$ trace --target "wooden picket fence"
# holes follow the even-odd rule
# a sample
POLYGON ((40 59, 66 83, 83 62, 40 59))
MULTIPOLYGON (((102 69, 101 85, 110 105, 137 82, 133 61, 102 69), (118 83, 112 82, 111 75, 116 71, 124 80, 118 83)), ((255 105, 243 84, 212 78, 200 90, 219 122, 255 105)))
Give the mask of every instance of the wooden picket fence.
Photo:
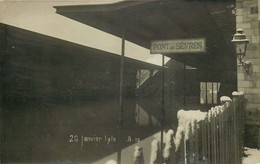
MULTIPOLYGON (((221 105, 213 107, 207 112, 193 111, 186 111, 182 110, 178 111, 178 127, 175 135, 171 129, 166 133, 163 150, 161 149, 159 140, 152 141, 151 146, 150 164, 238 164, 242 162, 244 134, 245 114, 245 108, 246 102, 243 93, 233 92, 233 100, 225 96, 221 97, 221 105)), ((142 149, 141 147, 135 147, 133 164, 144 164, 142 149)))

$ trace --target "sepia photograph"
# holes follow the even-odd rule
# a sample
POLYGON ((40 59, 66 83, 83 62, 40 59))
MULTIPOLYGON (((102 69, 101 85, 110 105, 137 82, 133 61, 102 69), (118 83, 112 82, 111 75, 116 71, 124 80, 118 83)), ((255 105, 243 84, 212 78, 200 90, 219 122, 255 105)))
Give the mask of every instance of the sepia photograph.
POLYGON ((0 164, 260 164, 260 15, 259 11, 260 0, 108 0, 0 0, 0 164))

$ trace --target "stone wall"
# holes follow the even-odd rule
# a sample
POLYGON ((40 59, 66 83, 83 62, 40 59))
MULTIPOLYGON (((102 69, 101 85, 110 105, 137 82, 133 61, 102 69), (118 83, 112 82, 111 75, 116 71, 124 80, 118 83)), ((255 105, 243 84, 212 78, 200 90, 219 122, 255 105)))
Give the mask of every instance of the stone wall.
POLYGON ((260 3, 260 0, 236 0, 236 28, 243 28, 244 32, 249 40, 249 43, 247 47, 246 56, 243 61, 250 61, 252 64, 248 74, 246 72, 243 66, 239 65, 237 67, 238 87, 238 91, 243 91, 248 101, 246 109, 246 122, 247 126, 246 135, 246 144, 251 145, 258 145, 260 148, 260 34, 260 18, 258 12, 258 7, 260 3), (254 144, 250 143, 250 142, 254 141, 254 144))

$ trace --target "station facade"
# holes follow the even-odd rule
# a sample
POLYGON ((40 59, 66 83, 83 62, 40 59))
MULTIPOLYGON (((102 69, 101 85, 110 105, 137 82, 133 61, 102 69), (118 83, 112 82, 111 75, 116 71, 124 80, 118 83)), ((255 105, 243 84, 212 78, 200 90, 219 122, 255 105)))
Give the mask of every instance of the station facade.
MULTIPOLYGON (((181 39, 179 38, 207 37, 207 55, 209 60, 204 60, 199 56, 188 55, 184 57, 180 55, 169 54, 168 56, 184 63, 195 67, 198 71, 197 77, 201 77, 198 81, 200 93, 200 104, 213 102, 214 94, 210 98, 207 92, 203 95, 203 88, 207 90, 212 86, 212 93, 214 93, 214 85, 216 85, 218 95, 221 96, 231 96, 232 91, 238 90, 244 92, 247 99, 246 116, 246 145, 260 147, 260 132, 259 128, 260 122, 259 116, 260 96, 259 72, 260 68, 259 51, 259 33, 260 29, 259 22, 260 18, 259 13, 260 0, 237 0, 235 1, 224 1, 223 3, 213 2, 206 2, 202 5, 198 2, 191 2, 185 5, 185 2, 164 2, 169 7, 165 7, 163 3, 156 2, 136 4, 132 6, 126 3, 124 7, 119 3, 114 5, 110 5, 106 11, 108 17, 99 17, 94 21, 91 20, 91 15, 95 17, 97 13, 101 15, 105 12, 97 6, 81 8, 77 11, 77 6, 63 7, 57 7, 57 13, 113 34, 118 36, 122 35, 113 30, 123 24, 124 20, 119 18, 120 22, 113 22, 113 15, 119 12, 124 13, 125 8, 131 8, 127 13, 131 23, 131 27, 126 27, 125 33, 129 40, 150 49, 146 42, 157 39, 165 40, 174 38, 181 39), (251 65, 250 69, 246 71, 245 67, 237 64, 233 45, 230 44, 235 31, 240 28, 241 27, 249 40, 246 52, 245 61, 249 61, 251 65), (199 6, 207 6, 204 8, 200 8, 200 14, 193 10, 199 6), (208 12, 202 16, 204 21, 196 18, 204 11, 208 12), (143 17, 135 17, 142 8, 143 17), (211 29, 217 28, 211 34, 207 33, 208 27, 211 29), (180 7, 174 12, 170 7, 180 7), (152 17, 157 18, 157 21, 148 19, 152 17), (163 27, 157 25, 159 19, 163 27), (214 26, 210 26, 210 21, 213 21, 214 26), (152 9, 159 12, 150 13, 152 9), (189 11, 192 15, 182 13, 189 11), (111 21, 108 23, 104 23, 106 19, 111 21), (164 8, 164 15, 160 12, 164 8), (193 3, 193 8, 188 7, 193 3), (105 28, 109 24, 109 30, 105 28), (204 74, 204 80, 200 79, 204 74), (118 6, 116 10, 112 7, 118 6), (191 21, 189 17, 195 18, 191 21), (212 18, 207 17, 208 13, 212 18), (170 31, 168 27, 173 27, 170 31), (150 34, 153 30, 154 35, 150 34), (223 60, 217 60, 218 57, 223 60), (141 26, 137 26, 141 22, 141 26), (143 31, 142 35, 139 31, 143 31), (133 36, 141 36, 139 38, 133 36), (72 15, 73 11, 76 14, 72 15), (220 85, 220 90, 217 86, 220 85), (89 13, 84 15, 82 13, 89 13)), ((188 91, 193 89, 184 84, 188 91)))
MULTIPOLYGON (((201 54, 167 54, 171 59, 165 65, 165 86, 162 86, 162 67, 131 59, 125 57, 124 87, 124 121, 127 131, 117 136, 130 134, 136 136, 145 138, 151 135, 160 128, 161 112, 161 102, 162 89, 164 88, 165 106, 168 124, 167 126, 176 126, 176 111, 180 109, 199 109, 206 110, 219 103, 220 96, 231 96, 233 90, 243 91, 248 100, 246 115, 247 120, 246 135, 246 145, 260 147, 260 61, 259 16, 258 12, 259 0, 236 0, 236 10, 232 7, 234 2, 212 4, 208 3, 203 5, 199 2, 188 2, 124 2, 105 6, 74 6, 56 7, 57 13, 115 35, 121 37, 122 31, 120 25, 126 25, 125 39, 149 49, 151 40, 174 39, 207 38, 206 52, 201 54), (236 66, 236 58, 232 49, 231 40, 236 28, 242 28, 250 41, 247 48, 245 60, 251 61, 252 66, 248 74, 243 66, 236 66)), ((7 117, 4 120, 6 130, 3 143, 4 149, 2 157, 8 162, 19 161, 42 161, 68 158, 72 161, 78 161, 87 160, 91 162, 123 149, 132 143, 114 146, 94 145, 80 151, 77 146, 63 141, 73 134, 82 133, 87 135, 90 133, 100 135, 109 134, 118 135, 117 117, 120 110, 118 104, 120 77, 120 56, 30 32, 1 24, 1 67, 1 74, 5 79, 1 79, 2 91, 1 96, 6 109, 3 114, 7 117), (13 138, 18 138, 21 133, 24 138, 29 138, 21 145, 23 137, 11 143, 13 138), (27 156, 20 153, 20 149, 26 152, 27 156), (28 107, 28 102, 33 102, 32 106, 28 107), (12 110, 15 105, 20 108, 12 110), (17 128, 17 134, 12 133, 17 128), (38 132, 32 134, 32 129, 38 132), (53 145, 52 150, 48 148, 53 145), (8 126, 13 128, 8 130, 8 126), (91 126, 99 127, 95 129, 91 126), (97 150, 89 151, 93 148, 97 150)))
POLYGON ((260 0, 236 0, 236 28, 243 28, 244 32, 249 40, 249 43, 247 47, 245 59, 243 60, 251 62, 251 66, 248 73, 246 71, 244 67, 240 65, 237 66, 238 91, 242 91, 247 99, 246 116, 246 135, 245 142, 251 146, 255 146, 260 147, 260 34, 260 23, 259 25, 260 17, 259 10, 260 0))

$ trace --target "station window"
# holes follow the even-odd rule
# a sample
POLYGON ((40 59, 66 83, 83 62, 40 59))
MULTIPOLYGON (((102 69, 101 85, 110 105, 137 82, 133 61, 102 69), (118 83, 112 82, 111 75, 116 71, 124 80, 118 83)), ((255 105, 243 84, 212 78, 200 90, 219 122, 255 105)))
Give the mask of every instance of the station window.
POLYGON ((200 104, 217 104, 218 102, 218 94, 220 86, 221 83, 219 82, 200 82, 200 104))
POLYGON ((139 69, 137 72, 136 78, 137 80, 136 84, 136 88, 138 88, 147 80, 151 77, 155 75, 158 71, 159 70, 154 69, 156 70, 143 69, 139 69))

